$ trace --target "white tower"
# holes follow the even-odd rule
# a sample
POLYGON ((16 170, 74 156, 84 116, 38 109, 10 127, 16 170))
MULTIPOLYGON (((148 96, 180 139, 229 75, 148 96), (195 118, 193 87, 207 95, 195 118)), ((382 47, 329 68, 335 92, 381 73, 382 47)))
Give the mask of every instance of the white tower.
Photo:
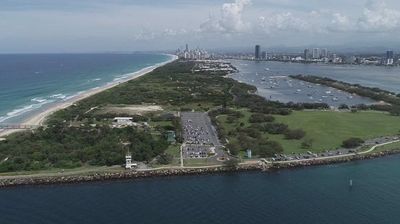
POLYGON ((128 169, 132 169, 132 157, 130 153, 128 152, 125 157, 126 159, 126 163, 125 168, 128 169))

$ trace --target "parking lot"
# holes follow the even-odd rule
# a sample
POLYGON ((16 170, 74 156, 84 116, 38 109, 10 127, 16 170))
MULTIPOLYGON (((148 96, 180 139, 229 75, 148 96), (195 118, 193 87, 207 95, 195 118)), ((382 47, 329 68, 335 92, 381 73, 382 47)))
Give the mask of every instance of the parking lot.
POLYGON ((218 154, 220 145, 215 128, 212 126, 211 121, 207 114, 208 113, 196 112, 182 112, 181 117, 183 136, 185 144, 183 148, 183 158, 205 158, 213 154, 218 154))

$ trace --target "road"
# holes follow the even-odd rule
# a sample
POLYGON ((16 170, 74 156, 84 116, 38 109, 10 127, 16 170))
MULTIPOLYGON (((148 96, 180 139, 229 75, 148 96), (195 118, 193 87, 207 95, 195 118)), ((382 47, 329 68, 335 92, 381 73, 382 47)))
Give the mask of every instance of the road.
MULTIPOLYGON (((373 146, 369 149, 368 150, 356 153, 343 154, 339 155, 328 156, 311 158, 305 159, 301 159, 285 161, 275 161, 272 163, 276 163, 283 164, 292 163, 303 162, 319 160, 327 160, 332 159, 349 157, 357 155, 370 153, 376 149, 378 147, 398 142, 400 142, 400 140, 395 140, 387 142, 378 144, 377 144, 373 146)), ((265 159, 261 159, 262 162, 269 164, 271 164, 272 162, 265 159)))

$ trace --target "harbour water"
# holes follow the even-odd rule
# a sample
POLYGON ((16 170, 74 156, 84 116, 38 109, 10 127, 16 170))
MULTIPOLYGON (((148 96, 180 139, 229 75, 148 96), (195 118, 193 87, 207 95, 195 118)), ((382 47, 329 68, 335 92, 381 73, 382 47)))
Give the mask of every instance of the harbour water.
POLYGON ((254 172, 213 175, 157 178, 127 181, 52 186, 35 186, 0 189, 0 207, 1 223, 13 224, 80 223, 95 224, 122 223, 192 223, 278 223, 292 224, 304 223, 311 224, 359 224, 400 223, 400 212, 400 156, 397 155, 378 159, 326 166, 314 167, 268 173, 254 172), (352 179, 352 188, 348 185, 352 179))
POLYGON ((66 100, 82 92, 105 85, 112 82, 117 82, 127 77, 131 74, 144 68, 158 64, 169 60, 172 56, 160 54, 145 54, 133 53, 131 54, 30 54, 0 55, 0 123, 17 123, 22 121, 31 114, 43 109, 48 106, 54 103, 66 100))
POLYGON ((312 84, 297 80, 291 79, 287 76, 300 74, 307 75, 312 75, 331 78, 355 84, 357 83, 365 86, 376 87, 398 93, 400 92, 400 69, 396 67, 370 66, 350 65, 309 64, 274 62, 261 62, 237 60, 230 60, 234 66, 238 68, 239 72, 232 75, 232 78, 242 82, 257 86, 259 94, 271 100, 278 100, 284 102, 303 102, 314 103, 318 102, 322 103, 326 103, 333 106, 337 106, 341 104, 353 105, 360 104, 370 104, 375 102, 371 99, 349 94, 335 89, 319 85, 312 84))

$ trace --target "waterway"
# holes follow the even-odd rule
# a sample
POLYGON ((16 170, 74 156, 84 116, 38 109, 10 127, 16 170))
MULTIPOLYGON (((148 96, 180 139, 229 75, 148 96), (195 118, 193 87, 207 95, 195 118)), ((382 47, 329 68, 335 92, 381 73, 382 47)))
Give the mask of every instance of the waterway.
POLYGON ((355 224, 400 223, 400 155, 382 158, 349 163, 267 173, 252 172, 196 176, 172 177, 124 181, 67 185, 20 187, 0 190, 0 207, 1 223, 14 224, 30 223, 37 224, 56 223, 60 224, 79 223, 93 224, 126 223, 174 223, 178 224, 217 223, 274 223, 297 224, 301 223, 314 224, 355 224), (351 178, 353 187, 348 186, 351 178))
POLYGON ((306 75, 312 75, 330 78, 354 84, 359 84, 371 87, 376 87, 398 93, 400 92, 400 69, 396 67, 372 66, 350 65, 312 64, 273 62, 263 62, 236 60, 229 60, 233 65, 238 68, 239 72, 231 75, 231 77, 239 81, 258 87, 258 93, 268 99, 286 102, 326 103, 332 106, 337 106, 341 104, 353 105, 377 103, 371 99, 354 95, 332 88, 305 82, 289 78, 288 76, 301 74, 306 75))

